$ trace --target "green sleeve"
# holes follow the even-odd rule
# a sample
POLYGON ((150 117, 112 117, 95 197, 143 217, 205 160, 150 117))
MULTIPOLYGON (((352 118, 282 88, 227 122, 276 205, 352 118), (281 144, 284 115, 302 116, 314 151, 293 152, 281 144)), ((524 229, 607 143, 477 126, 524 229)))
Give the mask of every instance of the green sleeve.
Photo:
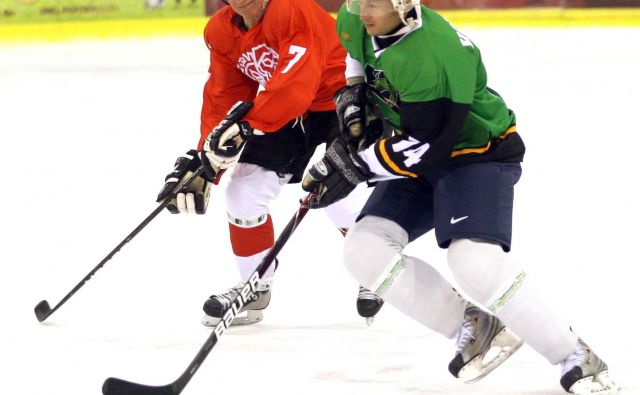
POLYGON ((359 19, 359 16, 349 13, 346 8, 346 4, 343 4, 338 12, 337 21, 337 32, 341 43, 351 57, 357 60, 362 64, 364 63, 364 57, 363 48, 361 44, 363 42, 365 31, 363 26, 359 19))

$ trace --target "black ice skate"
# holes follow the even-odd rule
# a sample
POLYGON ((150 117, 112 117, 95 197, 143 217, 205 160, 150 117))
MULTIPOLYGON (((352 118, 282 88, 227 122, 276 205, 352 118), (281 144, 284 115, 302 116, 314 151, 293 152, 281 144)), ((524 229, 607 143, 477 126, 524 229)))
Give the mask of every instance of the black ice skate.
POLYGON ((356 304, 359 315, 365 318, 368 326, 372 324, 375 316, 379 311, 385 302, 373 292, 364 287, 360 286, 356 304))
POLYGON ((519 349, 523 342, 520 338, 505 326, 498 318, 487 313, 473 305, 469 304, 465 311, 465 320, 458 334, 456 355, 449 365, 449 372, 466 383, 473 383, 480 380, 501 364, 519 349), (491 349, 497 349, 498 353, 491 353, 493 357, 485 361, 491 349))
MULTIPOLYGON (((269 305, 271 294, 271 286, 270 281, 260 281, 255 293, 251 293, 251 301, 247 303, 240 309, 239 313, 246 312, 244 316, 237 315, 230 324, 232 325, 247 325, 256 323, 262 321, 263 317, 263 310, 269 305)), ((202 319, 202 324, 206 326, 213 327, 219 323, 224 314, 238 297, 245 283, 241 283, 223 294, 210 296, 205 302, 203 308, 205 315, 202 319)))
POLYGON ((578 344, 575 351, 561 363, 562 374, 560 382, 563 388, 569 393, 580 395, 590 395, 594 394, 603 395, 609 395, 618 393, 620 387, 609 378, 607 365, 580 339, 578 339, 578 344))

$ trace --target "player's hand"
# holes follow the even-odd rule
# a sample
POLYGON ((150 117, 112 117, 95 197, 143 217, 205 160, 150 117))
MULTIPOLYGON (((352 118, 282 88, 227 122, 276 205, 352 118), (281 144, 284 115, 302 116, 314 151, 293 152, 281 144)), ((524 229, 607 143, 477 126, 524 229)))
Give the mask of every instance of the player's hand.
POLYGON ((367 146, 377 139, 382 135, 383 128, 382 121, 374 116, 369 90, 365 82, 343 87, 335 93, 334 98, 342 138, 350 144, 358 148, 359 150, 367 146))
POLYGON ((366 102, 367 98, 366 91, 367 88, 365 83, 360 83, 350 86, 346 86, 337 91, 334 96, 334 101, 336 105, 336 110, 339 120, 341 133, 348 141, 359 140, 365 130, 366 114, 366 102))
MULTIPOLYGON (((167 208, 173 214, 183 213, 196 214, 204 214, 207 207, 211 188, 213 184, 200 175, 182 192, 179 193, 168 203, 167 208)), ((200 167, 201 161, 196 150, 191 150, 176 159, 174 170, 165 177, 165 184, 158 195, 156 201, 159 202, 165 199, 177 186, 181 184, 192 175, 194 171, 200 167)))
POLYGON ((219 171, 235 166, 240 156, 242 149, 249 138, 258 134, 263 134, 261 131, 253 129, 248 122, 241 120, 253 105, 254 103, 238 101, 229 111, 223 120, 206 137, 200 157, 204 166, 205 172, 209 178, 215 179, 219 171))
POLYGON ((306 192, 312 192, 308 202, 309 208, 321 208, 332 204, 344 198, 355 189, 358 184, 368 180, 373 176, 366 163, 362 160, 351 146, 346 144, 340 139, 336 139, 328 148, 322 160, 314 164, 305 175, 301 185, 306 192))

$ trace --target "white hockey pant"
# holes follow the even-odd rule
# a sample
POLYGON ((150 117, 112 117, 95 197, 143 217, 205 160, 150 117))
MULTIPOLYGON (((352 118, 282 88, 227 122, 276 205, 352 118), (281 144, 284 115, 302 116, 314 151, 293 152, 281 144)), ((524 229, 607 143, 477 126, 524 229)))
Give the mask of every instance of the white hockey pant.
MULTIPOLYGON (((234 168, 226 188, 226 197, 228 216, 233 229, 238 232, 250 231, 260 226, 268 226, 273 228, 268 216, 270 203, 279 195, 282 189, 293 176, 289 174, 282 178, 275 172, 254 164, 244 163, 239 163, 234 168)), ((332 221, 341 229, 349 228, 354 224, 355 220, 366 200, 370 191, 357 188, 354 192, 344 199, 326 208, 325 211, 332 221)), ((247 280, 267 254, 272 244, 263 242, 262 244, 254 246, 242 246, 250 253, 242 254, 236 254, 236 261, 242 280, 247 280)), ((268 279, 272 277, 276 265, 272 265, 263 278, 268 279)))

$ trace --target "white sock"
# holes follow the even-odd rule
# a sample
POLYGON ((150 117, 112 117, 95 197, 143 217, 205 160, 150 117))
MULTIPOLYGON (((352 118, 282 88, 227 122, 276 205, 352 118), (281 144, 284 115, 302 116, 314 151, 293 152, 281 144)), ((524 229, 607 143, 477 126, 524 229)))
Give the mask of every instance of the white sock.
POLYGON ((399 254, 408 242, 407 233, 396 223, 380 217, 368 216, 358 222, 349 232, 345 241, 345 265, 359 283, 375 292, 386 301, 410 317, 422 323, 431 329, 449 338, 454 337, 463 322, 465 302, 447 281, 429 264, 416 258, 399 254))
POLYGON ((535 285, 516 263, 512 261, 499 245, 474 240, 460 239, 452 242, 449 248, 448 261, 456 280, 464 292, 490 310, 507 326, 535 350, 546 358, 553 364, 557 364, 574 351, 577 344, 577 336, 571 331, 569 323, 554 312, 552 307, 536 294, 535 285))

